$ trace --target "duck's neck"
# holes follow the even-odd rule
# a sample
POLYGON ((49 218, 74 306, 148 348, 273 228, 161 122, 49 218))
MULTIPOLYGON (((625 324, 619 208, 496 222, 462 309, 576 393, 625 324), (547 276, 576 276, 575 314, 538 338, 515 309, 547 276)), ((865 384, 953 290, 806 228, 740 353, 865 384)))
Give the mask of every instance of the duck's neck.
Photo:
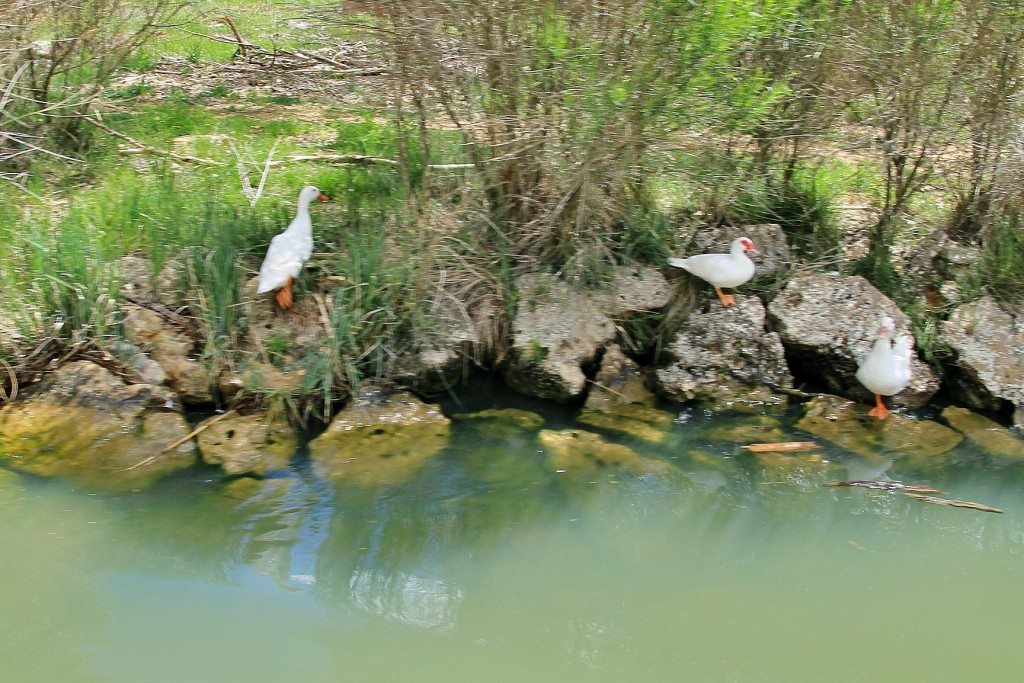
POLYGON ((296 233, 305 236, 311 236, 312 231, 311 220, 309 211, 310 203, 306 201, 299 200, 295 218, 288 229, 289 232, 296 233))

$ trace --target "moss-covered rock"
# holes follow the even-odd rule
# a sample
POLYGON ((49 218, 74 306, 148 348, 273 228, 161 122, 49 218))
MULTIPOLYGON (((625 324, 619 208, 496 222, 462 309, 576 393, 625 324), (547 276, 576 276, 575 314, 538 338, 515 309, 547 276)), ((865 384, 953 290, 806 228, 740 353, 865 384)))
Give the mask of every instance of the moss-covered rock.
POLYGON ((675 415, 655 407, 656 397, 645 385, 641 368, 636 362, 626 356, 618 345, 612 344, 603 356, 599 372, 591 384, 584 407, 578 418, 579 422, 599 429, 619 432, 652 442, 662 442, 669 435, 675 415))
POLYGON ((995 422, 966 408, 950 406, 943 410, 941 415, 944 420, 955 429, 963 434, 972 442, 991 455, 1004 458, 1024 460, 1024 441, 1012 435, 1009 430, 995 422))
POLYGON ((933 421, 916 419, 894 413, 882 421, 867 415, 868 406, 832 396, 818 396, 806 404, 804 415, 795 427, 855 453, 870 458, 891 458, 910 455, 916 458, 932 458, 948 452, 957 446, 962 440, 962 436, 955 431, 933 421))
POLYGON ((555 470, 590 476, 596 473, 610 470, 630 473, 642 476, 646 475, 667 476, 677 469, 666 462, 645 457, 625 445, 610 443, 595 433, 579 430, 543 430, 538 438, 549 455, 548 464, 555 470))
POLYGON ((544 423, 544 418, 537 413, 521 409, 508 408, 504 409, 489 409, 472 413, 460 413, 453 416, 458 421, 493 421, 509 423, 520 429, 539 429, 544 423))
POLYGON ((396 484, 408 480, 424 464, 449 444, 450 422, 435 405, 425 404, 410 394, 400 392, 388 397, 364 397, 338 413, 324 432, 309 444, 310 454, 323 476, 350 481, 362 486, 396 484))
POLYGON ((245 416, 233 414, 222 419, 210 418, 211 424, 197 435, 197 442, 203 461, 212 465, 219 465, 230 475, 254 474, 263 475, 286 467, 294 454, 297 443, 297 435, 287 424, 269 424, 265 416, 257 415, 245 416))
POLYGON ((127 385, 109 371, 90 362, 81 361, 65 365, 29 392, 25 398, 0 410, 0 455, 11 468, 42 476, 70 478, 78 483, 93 487, 116 490, 144 487, 164 475, 192 466, 196 460, 194 444, 190 439, 173 448, 163 450, 188 435, 189 428, 182 414, 175 409, 175 396, 166 389, 144 384, 127 385))

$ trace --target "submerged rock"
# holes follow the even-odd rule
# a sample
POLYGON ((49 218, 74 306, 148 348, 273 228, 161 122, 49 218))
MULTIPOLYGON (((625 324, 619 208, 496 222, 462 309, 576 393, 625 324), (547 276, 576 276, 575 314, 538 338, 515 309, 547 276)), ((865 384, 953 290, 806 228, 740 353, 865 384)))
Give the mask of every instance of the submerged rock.
POLYGON ((661 442, 669 435, 674 419, 674 415, 655 407, 656 396, 646 388, 640 366, 625 355, 617 344, 613 344, 601 359, 601 368, 591 385, 584 407, 577 420, 581 423, 602 429, 616 431, 654 442, 661 442))
POLYGON ((965 435, 969 440, 988 453, 1000 457, 1020 460, 1024 460, 1024 441, 1012 435, 1009 430, 989 419, 965 408, 951 406, 944 409, 941 414, 942 418, 955 429, 965 435))
POLYGON ((552 430, 544 430, 539 434, 540 441, 549 454, 548 462, 553 469, 569 473, 590 476, 598 472, 617 471, 628 472, 639 476, 648 475, 667 476, 677 469, 666 462, 642 456, 632 449, 622 445, 608 442, 595 433, 572 429, 558 431, 552 430))
POLYGON ((390 396, 366 395, 338 413, 324 432, 309 444, 310 454, 323 476, 351 481, 362 486, 402 483, 412 477, 420 467, 446 447, 449 441, 450 423, 437 406, 424 403, 405 391, 390 396))
MULTIPOLYGON (((784 290, 771 303, 768 310, 770 325, 778 332, 792 367, 803 378, 822 381, 830 392, 858 400, 873 398, 856 380, 855 374, 859 364, 868 353, 877 336, 880 317, 886 314, 895 320, 898 335, 908 335, 914 343, 909 319, 894 303, 862 277, 820 273, 813 273, 792 278, 784 290)), ((912 358, 913 379, 906 389, 892 398, 892 403, 914 408, 925 405, 939 389, 939 381, 934 372, 915 353, 912 358)))
POLYGON ((228 475, 256 474, 261 476, 273 471, 286 468, 295 452, 297 437, 294 431, 286 425, 268 424, 266 416, 258 415, 245 416, 233 414, 222 419, 210 418, 208 427, 197 435, 197 442, 203 461, 212 465, 219 465, 228 475))
POLYGON ((165 452, 166 448, 187 436, 190 430, 184 418, 175 408, 175 396, 166 389, 145 384, 127 384, 108 370, 91 362, 80 361, 67 364, 32 389, 19 401, 0 410, 0 455, 11 468, 42 476, 68 477, 79 483, 106 489, 121 490, 145 486, 166 475, 192 466, 196 461, 194 442, 189 439, 165 452))
POLYGON ((728 397, 742 397, 760 388, 791 388, 792 380, 785 358, 784 350, 777 334, 765 331, 765 307, 755 296, 737 297, 737 304, 730 308, 714 305, 706 312, 697 311, 691 314, 665 351, 669 361, 667 366, 655 370, 654 379, 659 393, 673 400, 684 401, 695 399, 723 400, 728 397))
POLYGON ((1009 313, 990 297, 986 296, 973 302, 957 307, 943 324, 940 340, 956 354, 956 362, 948 368, 950 383, 955 387, 957 396, 972 407, 995 410, 1001 409, 1005 400, 1018 407, 1024 406, 1024 320, 1009 313))
POLYGON ((455 415, 454 419, 465 421, 496 421, 505 422, 513 425, 518 429, 539 429, 544 423, 544 419, 540 414, 530 411, 512 408, 489 409, 472 413, 460 413, 455 415))
POLYGON ((868 406, 856 403, 833 396, 818 396, 806 404, 804 417, 794 426, 808 433, 842 447, 858 455, 873 459, 889 459, 902 456, 913 456, 919 458, 932 458, 951 451, 962 441, 962 436, 955 431, 933 421, 916 419, 893 413, 883 421, 867 415, 868 406))

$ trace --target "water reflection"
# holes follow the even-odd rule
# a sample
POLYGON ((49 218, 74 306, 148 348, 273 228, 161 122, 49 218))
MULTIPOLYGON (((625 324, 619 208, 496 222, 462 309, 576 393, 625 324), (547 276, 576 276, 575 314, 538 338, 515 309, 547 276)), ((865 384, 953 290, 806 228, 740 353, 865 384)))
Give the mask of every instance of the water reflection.
MULTIPOLYGON (((364 680, 517 680, 670 679, 719 680, 729 671, 739 680, 817 680, 826 666, 837 680, 864 680, 855 668, 841 668, 860 649, 883 649, 897 637, 913 662, 941 660, 956 681, 972 679, 953 654, 968 649, 1012 668, 1024 658, 1001 634, 1021 632, 1022 623, 1012 599, 1024 575, 1017 558, 1024 547, 1024 465, 991 460, 967 446, 928 463, 905 456, 874 460, 829 447, 797 457, 758 456, 739 449, 727 436, 761 428, 762 416, 693 417, 676 423, 669 439, 654 445, 620 435, 603 438, 665 464, 661 470, 596 467, 581 476, 558 471, 541 444, 541 429, 557 431, 571 423, 558 413, 537 424, 495 429, 485 421, 457 422, 450 445, 407 478, 373 486, 335 478, 300 457, 293 471, 276 479, 221 481, 206 471, 189 473, 148 492, 103 496, 12 475, 0 478, 0 571, 5 576, 0 655, 19 680, 185 680, 188 673, 170 666, 165 674, 145 677, 152 646, 135 632, 156 612, 164 622, 159 638, 171 644, 187 629, 198 640, 258 648, 263 655, 220 679, 262 681, 289 673, 269 661, 276 648, 303 653, 296 680, 364 680), (822 486, 839 478, 908 480, 1007 509, 1004 516, 932 506, 894 492, 822 486), (137 661, 133 679, 96 664, 112 657, 137 661), (958 641, 937 626, 944 609, 955 616, 958 641), (397 650, 418 653, 405 665, 390 656, 397 650), (454 664, 429 668, 435 652, 454 664), (116 642, 133 642, 136 653, 117 651, 116 642), (801 672, 813 660, 815 675, 801 672)), ((877 680, 914 680, 920 671, 889 660, 894 676, 877 680)), ((784 419, 776 419, 783 437, 801 440, 784 419)), ((223 658, 223 650, 207 645, 212 657, 223 658)))

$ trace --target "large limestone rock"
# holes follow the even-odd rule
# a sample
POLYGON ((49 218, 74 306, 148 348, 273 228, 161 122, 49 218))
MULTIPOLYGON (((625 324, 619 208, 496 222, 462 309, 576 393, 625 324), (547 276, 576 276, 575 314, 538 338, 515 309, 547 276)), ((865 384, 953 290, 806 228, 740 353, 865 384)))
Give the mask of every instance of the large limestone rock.
MULTIPOLYGON (((859 400, 872 398, 856 379, 855 374, 859 364, 868 353, 877 336, 880 316, 888 315, 895 320, 898 335, 907 334, 913 339, 909 318, 889 299, 863 278, 858 276, 847 277, 832 273, 813 273, 793 278, 768 307, 770 327, 778 332, 790 363, 798 378, 823 383, 828 391, 859 400)), ((907 388, 892 399, 892 403, 914 408, 926 404, 938 390, 939 382, 934 372, 914 354, 912 361, 913 379, 907 388)))
POLYGON ((189 429, 184 417, 174 407, 177 403, 173 394, 166 389, 145 384, 127 384, 104 368, 87 361, 68 363, 27 392, 24 397, 0 410, 0 456, 10 467, 41 476, 61 476, 91 487, 118 490, 143 487, 166 475, 193 465, 196 460, 193 441, 188 440, 166 451, 168 447, 188 435, 189 429))
POLYGON ((609 288, 593 292, 578 292, 552 274, 540 273, 525 275, 517 281, 518 307, 512 326, 512 341, 503 370, 506 383, 518 392, 566 403, 583 395, 587 389, 587 372, 595 372, 598 359, 615 338, 617 333, 615 321, 627 318, 636 313, 659 309, 668 303, 671 293, 668 283, 658 271, 645 267, 623 267, 616 270, 609 288))
POLYGON ((210 418, 205 429, 197 435, 197 444, 203 461, 212 465, 219 465, 229 475, 253 474, 259 476, 286 468, 295 452, 297 441, 296 433, 286 425, 268 423, 266 416, 258 415, 243 416, 233 413, 223 418, 210 418))
POLYGON ((338 413, 324 432, 309 444, 310 454, 323 476, 350 481, 361 486, 370 486, 400 483, 410 478, 430 459, 448 445, 450 421, 437 406, 424 403, 405 391, 390 396, 366 395, 338 413))
POLYGON ((714 400, 757 392, 765 388, 792 388, 792 378, 786 364, 784 351, 777 334, 765 331, 765 308, 758 298, 750 296, 738 296, 736 305, 730 308, 714 305, 706 312, 697 311, 691 314, 665 351, 669 364, 653 372, 658 393, 674 400, 710 399, 714 400))
POLYGON ((957 307, 943 325, 940 340, 956 354, 956 363, 948 368, 950 382, 954 388, 954 395, 972 407, 997 410, 1003 407, 1005 400, 1018 407, 1024 406, 1024 319, 1012 315, 991 298, 986 296, 976 301, 957 307))
MULTIPOLYGON (((213 377, 208 366, 196 358, 194 352, 195 342, 185 333, 169 324, 157 313, 145 307, 129 304, 123 307, 125 333, 128 340, 157 363, 165 375, 167 384, 188 404, 208 404, 213 402, 213 377)), ((141 371, 145 366, 145 361, 136 358, 135 364, 141 371)), ((159 377, 159 373, 154 370, 150 377, 159 377)))
POLYGON ((512 339, 503 374, 508 385, 522 393, 560 402, 567 402, 585 394, 587 378, 584 369, 594 365, 603 349, 614 340, 616 332, 614 324, 588 294, 574 291, 564 282, 551 274, 535 273, 521 277, 517 282, 518 309, 513 322, 512 339))
POLYGON ((815 398, 806 404, 804 416, 795 426, 799 429, 844 448, 858 455, 871 459, 891 459, 908 456, 919 459, 931 459, 946 453, 959 445, 963 438, 958 432, 932 421, 915 419, 892 412, 884 421, 866 415, 870 406, 856 403, 837 397, 824 395, 815 398))

